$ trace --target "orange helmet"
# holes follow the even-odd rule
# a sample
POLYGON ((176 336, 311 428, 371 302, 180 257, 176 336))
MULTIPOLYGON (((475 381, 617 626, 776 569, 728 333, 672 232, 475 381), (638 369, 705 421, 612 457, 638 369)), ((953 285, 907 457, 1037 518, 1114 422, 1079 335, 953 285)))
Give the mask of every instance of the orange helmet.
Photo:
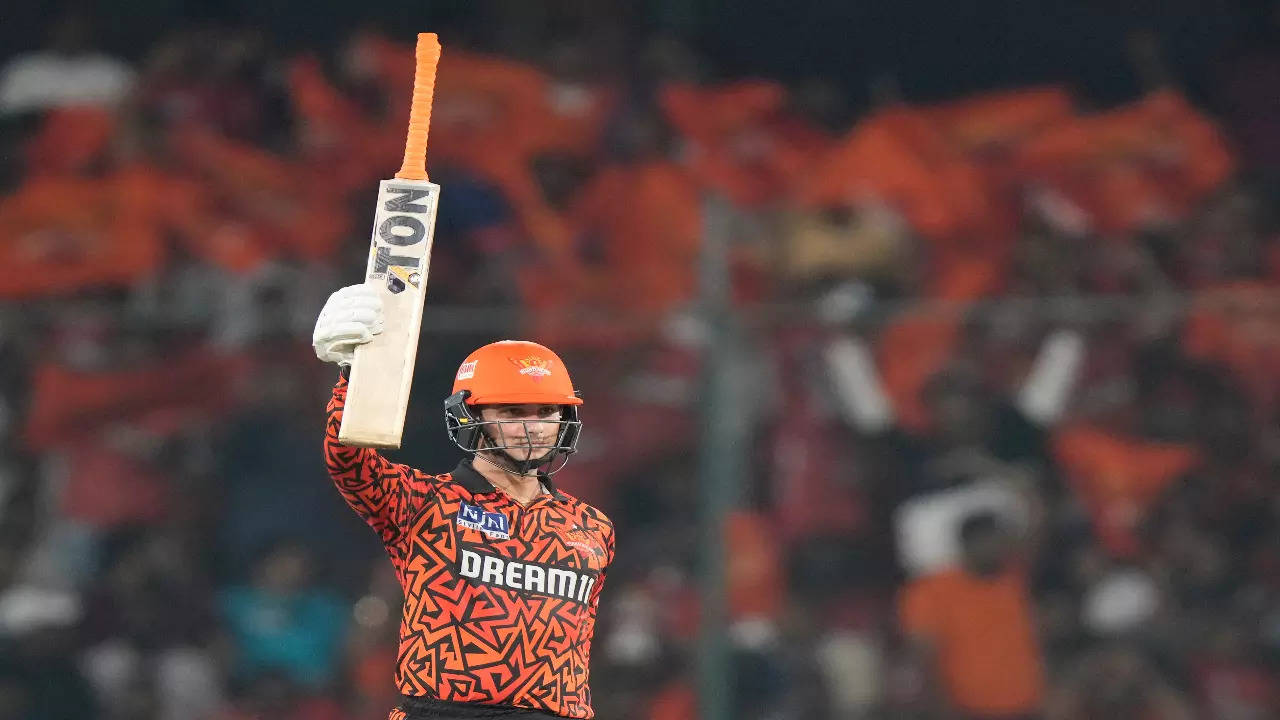
POLYGON ((567 370, 558 356, 548 348, 534 342, 505 340, 488 344, 471 353, 461 365, 455 377, 453 392, 468 391, 466 403, 470 405, 493 404, 541 404, 580 405, 582 401, 575 392, 567 370))
POLYGON ((535 467, 558 464, 554 469, 545 471, 550 474, 561 468, 569 455, 575 452, 581 426, 577 407, 583 403, 574 389, 567 370, 558 356, 546 347, 533 342, 505 340, 488 344, 471 353, 460 366, 455 378, 452 395, 445 401, 446 426, 453 442, 460 448, 470 453, 501 451, 523 453, 527 458, 519 461, 509 457, 506 462, 523 473, 535 467), (562 410, 558 431, 552 443, 534 446, 527 438, 521 443, 512 446, 496 440, 493 435, 500 434, 504 423, 522 421, 482 421, 468 406, 494 404, 521 404, 560 405, 562 410))

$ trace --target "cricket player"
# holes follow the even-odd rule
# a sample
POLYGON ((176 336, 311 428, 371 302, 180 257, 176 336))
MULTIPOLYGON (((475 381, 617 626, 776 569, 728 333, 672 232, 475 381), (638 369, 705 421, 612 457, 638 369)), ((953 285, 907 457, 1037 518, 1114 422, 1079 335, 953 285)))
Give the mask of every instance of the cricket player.
POLYGON ((385 459, 376 450, 341 445, 338 440, 353 349, 382 331, 382 302, 372 287, 356 284, 336 291, 327 301, 314 328, 313 345, 319 358, 342 367, 329 404, 324 450, 330 475, 345 500, 381 537, 402 586, 404 599, 395 681, 404 699, 390 720, 477 718, 592 718, 594 714, 588 681, 590 651, 603 577, 614 555, 614 526, 602 512, 554 487, 552 476, 574 452, 581 428, 578 396, 560 359, 550 350, 533 342, 503 341, 480 347, 461 363, 443 408, 448 435, 467 456, 449 473, 431 474, 385 459))

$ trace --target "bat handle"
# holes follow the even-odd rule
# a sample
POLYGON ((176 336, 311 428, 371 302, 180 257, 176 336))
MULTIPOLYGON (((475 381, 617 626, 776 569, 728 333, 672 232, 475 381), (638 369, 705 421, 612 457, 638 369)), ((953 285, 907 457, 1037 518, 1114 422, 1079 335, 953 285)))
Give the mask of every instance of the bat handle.
POLYGON ((419 33, 415 52, 416 62, 414 84, 404 158, 401 169, 396 173, 396 178, 428 181, 425 164, 428 136, 438 62, 441 55, 441 47, 436 33, 419 33))

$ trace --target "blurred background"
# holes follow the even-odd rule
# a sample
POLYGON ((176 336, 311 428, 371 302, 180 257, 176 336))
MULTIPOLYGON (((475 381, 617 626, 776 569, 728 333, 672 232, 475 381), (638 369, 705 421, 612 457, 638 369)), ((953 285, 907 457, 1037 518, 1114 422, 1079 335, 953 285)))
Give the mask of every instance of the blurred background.
POLYGON ((727 0, 340 2, 134 0, 116 7, 28 2, 5 8, 0 35, 0 719, 382 719, 390 707, 400 592, 378 542, 331 488, 320 455, 325 402, 336 372, 312 356, 310 328, 328 292, 362 278, 375 185, 400 165, 416 31, 438 31, 444 44, 427 165, 443 192, 405 448, 392 457, 438 473, 457 462, 439 414, 457 363, 479 344, 510 336, 539 340, 563 355, 585 397, 582 449, 558 478, 565 489, 608 512, 618 527, 618 557, 605 585, 591 678, 598 716, 609 720, 967 718, 1263 720, 1280 714, 1280 3, 1150 2, 727 0))

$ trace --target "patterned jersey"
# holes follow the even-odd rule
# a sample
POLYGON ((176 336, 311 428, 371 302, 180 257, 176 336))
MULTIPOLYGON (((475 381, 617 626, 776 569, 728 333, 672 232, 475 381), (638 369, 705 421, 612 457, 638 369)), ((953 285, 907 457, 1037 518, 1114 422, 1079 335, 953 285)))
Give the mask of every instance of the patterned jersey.
POLYGON ((614 531, 611 521, 600 511, 556 489, 547 477, 541 478, 547 492, 525 508, 486 481, 466 459, 451 473, 432 475, 387 460, 374 450, 345 446, 337 441, 346 393, 345 377, 336 384, 330 404, 324 449, 329 472, 347 503, 379 534, 393 563, 405 596, 395 682, 403 695, 447 701, 526 708, 572 718, 590 718, 594 715, 588 683, 589 656, 604 573, 614 555, 614 531))

